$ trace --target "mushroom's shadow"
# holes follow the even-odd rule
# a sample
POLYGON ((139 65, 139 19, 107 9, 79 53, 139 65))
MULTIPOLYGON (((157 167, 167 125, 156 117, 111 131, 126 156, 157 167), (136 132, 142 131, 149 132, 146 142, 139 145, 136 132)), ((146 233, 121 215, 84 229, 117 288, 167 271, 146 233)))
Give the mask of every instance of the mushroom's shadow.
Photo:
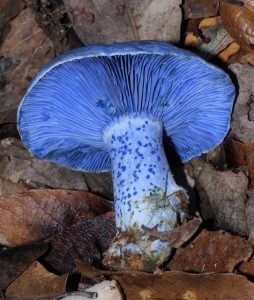
POLYGON ((181 161, 179 156, 174 148, 174 146, 169 137, 164 134, 163 142, 164 146, 165 153, 171 170, 175 180, 178 185, 184 188, 187 193, 189 197, 189 208, 188 206, 189 211, 188 211, 190 215, 194 215, 198 210, 198 206, 199 198, 197 193, 194 187, 191 187, 189 183, 188 182, 186 174, 184 170, 184 165, 181 161))

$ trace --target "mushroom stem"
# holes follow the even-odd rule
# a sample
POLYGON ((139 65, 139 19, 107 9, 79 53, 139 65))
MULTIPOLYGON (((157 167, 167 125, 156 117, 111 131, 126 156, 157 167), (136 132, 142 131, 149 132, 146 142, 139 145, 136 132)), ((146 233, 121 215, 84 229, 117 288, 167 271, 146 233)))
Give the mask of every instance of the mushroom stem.
POLYGON ((116 220, 116 225, 122 233, 129 232, 134 238, 135 242, 126 242, 125 245, 121 244, 121 249, 141 253, 146 252, 146 256, 151 255, 155 256, 162 262, 170 253, 170 247, 169 243, 156 239, 151 240, 149 236, 149 231, 166 232, 171 232, 177 222, 180 212, 181 201, 177 193, 184 190, 176 184, 174 180, 165 155, 162 138, 163 125, 161 121, 156 119, 141 116, 135 117, 125 116, 115 122, 106 128, 104 135, 104 140, 106 144, 110 149, 113 170, 112 173, 114 185, 114 189, 116 220))

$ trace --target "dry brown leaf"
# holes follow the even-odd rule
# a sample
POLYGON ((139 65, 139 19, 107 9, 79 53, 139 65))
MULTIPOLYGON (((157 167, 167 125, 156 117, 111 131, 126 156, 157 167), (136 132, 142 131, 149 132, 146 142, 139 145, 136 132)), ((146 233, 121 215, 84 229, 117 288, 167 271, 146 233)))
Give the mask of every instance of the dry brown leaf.
POLYGON ((86 0, 78 1, 64 0, 66 7, 74 28, 78 36, 84 44, 99 43, 109 43, 134 40, 165 40, 173 42, 178 42, 180 38, 180 31, 182 15, 180 7, 182 0, 152 0, 148 1, 140 0, 124 0, 104 1, 86 0))
POLYGON ((31 299, 32 300, 36 299, 47 300, 56 299, 56 297, 64 294, 68 275, 58 276, 54 274, 49 272, 38 262, 34 262, 29 268, 8 287, 5 293, 6 297, 13 297, 14 299, 27 300, 31 299))
POLYGON ((11 246, 18 245, 46 238, 59 231, 65 226, 70 226, 79 211, 85 216, 89 217, 105 213, 111 210, 112 206, 109 202, 90 193, 82 191, 60 190, 33 190, 19 194, 15 194, 4 197, 0 197, 0 213, 1 217, 0 222, 0 244, 11 246))
POLYGON ((6 26, 8 25, 9 21, 13 18, 19 13, 21 12, 25 5, 23 1, 21 0, 1 0, 0 19, 0 40, 1 42, 2 35, 6 26))
POLYGON ((246 7, 253 12, 254 12, 254 1, 252 0, 243 0, 245 7, 246 7))
POLYGON ((247 175, 242 171, 234 172, 229 170, 227 171, 223 171, 219 170, 201 158, 193 158, 186 166, 187 171, 191 177, 195 180, 195 184, 200 200, 200 204, 201 217, 205 220, 209 221, 214 220, 214 228, 219 228, 242 235, 248 235, 250 228, 246 221, 246 205, 247 199, 246 190, 248 187, 249 181, 247 175))
POLYGON ((5 288, 22 273, 38 258, 48 249, 48 244, 37 243, 35 244, 25 245, 12 248, 5 250, 0 250, 0 290, 5 288))
POLYGON ((247 261, 252 254, 253 250, 252 246, 249 242, 238 236, 234 236, 222 231, 218 231, 210 232, 204 229, 192 242, 185 247, 178 249, 175 256, 169 264, 170 269, 174 270, 198 273, 215 272, 225 273, 228 272, 233 272, 235 266, 242 261, 247 261))
POLYGON ((178 299, 185 300, 226 300, 224 299, 237 300, 242 299, 246 300, 253 299, 254 291, 254 284, 246 279, 248 278, 243 276, 232 274, 191 274, 173 271, 171 272, 164 272, 163 275, 130 275, 114 276, 114 279, 118 281, 122 288, 127 300, 136 300, 157 299, 174 300, 178 299))
POLYGON ((49 239, 53 247, 51 252, 45 259, 46 263, 58 272, 65 273, 72 273, 76 271, 75 260, 80 260, 89 264, 90 265, 101 265, 102 254, 107 250, 116 234, 114 213, 113 212, 95 217, 88 217, 84 218, 81 214, 71 226, 67 226, 60 232, 49 239))
MULTIPOLYGON (((81 172, 70 170, 54 163, 41 160, 34 157, 26 150, 23 144, 20 140, 13 138, 8 138, 0 141, 0 168, 1 172, 0 177, 0 196, 6 195, 27 190, 38 188, 60 188, 80 190, 87 190, 88 188, 83 173, 81 172)), ((103 190, 101 187, 101 192, 103 195, 103 190)), ((91 190, 95 189, 96 186, 91 190)))
POLYGON ((242 48, 246 50, 254 49, 254 12, 253 12, 244 6, 239 4, 240 2, 233 3, 224 1, 220 3, 220 14, 224 25, 226 29, 229 33, 242 48))
POLYGON ((10 23, 11 29, 6 37, 0 50, 1 55, 5 58, 3 59, 9 62, 10 67, 6 70, 5 74, 7 81, 22 88, 26 88, 31 79, 38 71, 38 69, 51 60, 54 56, 54 48, 53 44, 45 34, 38 26, 34 17, 30 9, 26 8, 10 23))
MULTIPOLYGON (((232 138, 228 138, 227 140, 226 147, 228 158, 230 165, 236 168, 244 166, 248 169, 250 181, 250 187, 254 189, 254 143, 242 143, 232 138)), ((254 110, 253 112, 253 118, 254 116, 254 110)), ((253 120, 254 122, 254 117, 253 120)))
POLYGON ((230 136, 231 136, 240 142, 249 144, 254 143, 254 80, 253 82, 254 75, 254 70, 253 66, 248 65, 244 65, 236 63, 229 66, 229 69, 234 73, 237 78, 238 84, 238 95, 235 104, 232 118, 230 136))
POLYGON ((183 8, 184 8, 184 18, 187 19, 194 19, 205 18, 218 15, 217 14, 217 13, 219 5, 219 1, 217 0, 185 0, 183 8))
POLYGON ((246 275, 253 276, 254 276, 254 257, 252 257, 249 261, 245 262, 244 262, 240 265, 238 269, 244 274, 246 275))

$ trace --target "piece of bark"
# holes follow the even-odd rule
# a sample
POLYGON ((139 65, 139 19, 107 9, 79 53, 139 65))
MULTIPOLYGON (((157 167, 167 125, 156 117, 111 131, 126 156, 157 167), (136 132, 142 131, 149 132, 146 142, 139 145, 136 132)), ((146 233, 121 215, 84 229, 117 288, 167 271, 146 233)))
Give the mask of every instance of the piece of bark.
POLYGON ((134 40, 164 40, 174 42, 179 42, 182 15, 180 6, 182 2, 181 0, 175 0, 171 1, 165 0, 154 0, 150 1, 144 0, 125 0, 104 1, 84 0, 80 1, 64 0, 68 13, 74 28, 78 36, 84 44, 99 43, 110 43, 134 40))
POLYGON ((220 9, 219 11, 224 25, 226 29, 229 33, 242 48, 248 51, 250 50, 254 50, 254 13, 245 6, 244 7, 240 1, 233 2, 227 1, 222 1, 220 4, 220 9))
POLYGON ((36 243, 35 244, 31 244, 19 246, 5 250, 0 250, 0 290, 5 288, 22 273, 39 257, 48 249, 48 244, 36 243))
POLYGON ((0 224, 0 244, 10 246, 18 245, 38 240, 44 239, 59 231, 64 227, 72 225, 76 216, 79 212, 88 217, 94 216, 105 213, 111 210, 111 204, 107 201, 90 193, 82 191, 60 190, 41 190, 37 189, 19 194, 15 194, 8 196, 0 197, 0 213, 1 217, 0 224))
POLYGON ((203 219, 209 221, 213 220, 214 224, 213 223, 214 228, 219 228, 242 235, 249 235, 249 229, 246 220, 246 203, 247 197, 246 192, 249 182, 248 178, 245 173, 240 170, 236 172, 230 171, 223 171, 219 170, 201 158, 195 158, 190 161, 186 167, 190 175, 195 181, 197 191, 200 198, 200 205, 201 215, 203 219))
POLYGON ((30 299, 53 300, 59 296, 64 294, 66 290, 66 283, 68 278, 68 274, 60 276, 53 274, 48 271, 38 262, 34 262, 29 268, 25 270, 23 274, 19 277, 7 288, 5 293, 6 297, 12 297, 15 299, 26 300, 30 299))
POLYGON ((22 89, 26 88, 31 79, 43 65, 49 62, 54 56, 54 48, 53 44, 45 34, 42 29, 39 28, 34 16, 29 8, 25 8, 10 24, 11 28, 2 45, 0 52, 3 57, 3 59, 8 61, 9 68, 6 69, 5 75, 8 82, 18 86, 22 89))
POLYGON ((238 236, 234 236, 222 231, 217 231, 211 232, 204 229, 193 241, 186 246, 178 249, 177 250, 175 255, 168 265, 171 270, 185 271, 188 272, 201 273, 214 272, 219 273, 233 272, 236 265, 243 261, 247 261, 251 257, 253 250, 252 245, 246 240, 238 236))
POLYGON ((244 143, 254 143, 254 122, 253 118, 254 100, 254 80, 253 82, 254 74, 254 70, 253 66, 247 64, 243 65, 238 63, 236 63, 229 66, 229 68, 235 75, 239 85, 238 94, 234 107, 232 118, 230 135, 238 141, 244 143))
POLYGON ((88 188, 83 173, 81 172, 70 170, 54 163, 49 162, 38 159, 31 155, 25 148, 23 144, 20 140, 13 138, 8 138, 0 141, 0 179, 1 177, 0 186, 0 196, 6 195, 21 191, 38 188, 59 188, 79 190, 88 190, 88 188))
POLYGON ((248 278, 243 276, 232 274, 191 274, 174 271, 170 272, 164 272, 163 275, 130 275, 114 276, 115 280, 119 283, 122 288, 127 300, 161 299, 173 300, 178 299, 190 299, 201 300, 205 299, 209 300, 242 299, 253 299, 254 291, 254 284, 246 279, 248 278))
POLYGON ((205 18, 213 16, 216 16, 218 11, 219 5, 219 1, 217 0, 185 0, 184 3, 183 10, 184 8, 184 18, 187 19, 196 19, 205 18))
POLYGON ((77 271, 75 260, 80 260, 90 265, 101 265, 102 254, 107 250, 116 234, 115 219, 113 212, 95 217, 92 216, 84 218, 82 215, 74 221, 73 225, 64 227, 62 231, 53 236, 49 240, 52 245, 52 250, 49 255, 45 258, 45 262, 58 272, 65 273, 72 273, 77 271))

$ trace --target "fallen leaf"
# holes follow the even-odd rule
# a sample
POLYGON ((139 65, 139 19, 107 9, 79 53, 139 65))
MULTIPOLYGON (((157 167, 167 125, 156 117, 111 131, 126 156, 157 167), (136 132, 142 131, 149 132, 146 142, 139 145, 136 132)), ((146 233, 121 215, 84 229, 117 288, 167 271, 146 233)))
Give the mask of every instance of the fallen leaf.
MULTIPOLYGON (((226 144, 226 148, 228 159, 228 161, 232 167, 237 168, 245 166, 247 169, 249 173, 250 183, 250 188, 254 188, 254 143, 243 143, 238 141, 233 138, 228 138, 226 144)), ((254 110, 253 111, 253 122, 254 120, 254 110)), ((253 104, 253 109, 254 109, 254 105, 253 104)))
POLYGON ((24 245, 16 247, 11 248, 7 250, 1 250, 0 253, 0 290, 5 288, 22 273, 39 257, 49 248, 47 244, 38 243, 36 244, 24 245))
POLYGON ((177 249, 176 254, 170 262, 168 267, 173 270, 198 273, 217 272, 223 273, 232 272, 237 264, 243 261, 247 261, 252 254, 253 250, 252 245, 246 240, 238 236, 234 236, 222 231, 217 231, 211 232, 204 229, 194 240, 185 247, 177 249))
POLYGON ((0 244, 10 246, 18 245, 38 240, 44 239, 59 231, 65 226, 70 226, 78 212, 82 212, 83 215, 92 216, 105 213, 111 210, 112 206, 109 202, 90 193, 82 191, 60 190, 48 190, 33 190, 19 194, 15 194, 4 197, 0 197, 0 213, 1 217, 0 224, 0 244))
POLYGON ((66 275, 58 276, 48 271, 38 262, 34 262, 29 268, 25 270, 23 274, 14 281, 6 290, 5 295, 8 297, 12 297, 15 299, 26 300, 31 299, 52 300, 61 295, 65 293, 66 289, 65 289, 68 276, 66 273, 66 275))
POLYGON ((243 1, 244 3, 245 8, 246 7, 253 12, 254 12, 254 4, 253 0, 245 0, 243 1))
POLYGON ((235 103, 232 117, 231 126, 230 136, 231 136, 238 141, 244 143, 254 143, 254 123, 253 119, 254 103, 254 84, 253 80, 254 76, 254 70, 253 66, 247 65, 243 65, 236 63, 229 66, 229 68, 235 75, 237 79, 238 83, 238 93, 237 98, 235 103))
POLYGON ((205 18, 213 16, 216 16, 218 11, 219 5, 219 1, 217 0, 185 0, 184 3, 183 10, 184 8, 184 18, 187 19, 194 19, 205 18))
POLYGON ((254 289, 254 284, 246 279, 248 278, 243 276, 232 274, 191 274, 174 271, 170 272, 164 272, 162 276, 158 275, 145 274, 141 275, 130 275, 114 276, 114 278, 121 286, 125 295, 128 300, 164 299, 171 300, 181 299, 186 300, 192 300, 205 299, 209 300, 242 299, 253 299, 254 289))
POLYGON ((31 79, 45 63, 49 62, 54 56, 54 49, 53 44, 45 34, 42 29, 39 28, 33 15, 30 9, 26 7, 10 24, 11 28, 2 45, 0 52, 4 59, 8 61, 10 67, 6 70, 5 74, 7 81, 22 88, 26 88, 31 79))
POLYGON ((236 2, 232 2, 222 1, 220 4, 220 14, 224 25, 226 29, 229 33, 242 48, 246 50, 254 49, 254 13, 246 7, 242 5, 240 1, 236 2))
POLYGON ((24 7, 25 5, 23 1, 21 0, 1 0, 0 19, 0 40, 1 42, 2 35, 6 26, 7 26, 11 19, 18 15, 24 7))
POLYGON ((52 250, 49 255, 45 258, 45 262, 58 272, 65 273, 74 273, 77 269, 75 263, 77 259, 87 263, 90 265, 101 265, 102 255, 109 247, 116 234, 116 230, 113 212, 95 217, 88 217, 84 218, 82 214, 74 221, 73 225, 64 227, 62 231, 51 237, 50 241, 52 245, 52 250))
POLYGON ((181 0, 160 0, 158 6, 158 0, 144 1, 129 0, 109 1, 102 1, 86 0, 78 1, 64 0, 68 13, 74 28, 78 36, 84 44, 99 43, 109 43, 133 40, 165 40, 173 42, 178 42, 180 38, 180 31, 182 15, 181 10, 181 0))
POLYGON ((223 50, 219 53, 218 58, 223 62, 227 62, 230 57, 239 51, 240 47, 236 42, 233 42, 231 43, 223 50))
POLYGON ((213 227, 222 229, 242 235, 248 235, 250 229, 247 225, 246 220, 246 202, 247 198, 246 191, 249 181, 245 173, 241 171, 235 172, 229 170, 225 171, 222 171, 216 168, 201 158, 193 158, 186 166, 187 171, 191 177, 195 180, 195 184, 200 200, 199 206, 203 220, 214 222, 213 227))
POLYGON ((240 265, 238 269, 239 269, 239 271, 245 275, 254 276, 254 258, 252 257, 249 261, 245 262, 244 262, 240 265))
MULTIPOLYGON (((31 155, 25 148, 23 144, 20 140, 13 138, 8 138, 0 141, 0 168, 1 172, 0 177, 0 196, 2 196, 14 193, 37 188, 59 188, 79 190, 88 190, 88 188, 83 173, 81 172, 70 170, 56 164, 38 159, 31 155)), ((101 194, 103 194, 103 190, 101 187, 101 194)))

